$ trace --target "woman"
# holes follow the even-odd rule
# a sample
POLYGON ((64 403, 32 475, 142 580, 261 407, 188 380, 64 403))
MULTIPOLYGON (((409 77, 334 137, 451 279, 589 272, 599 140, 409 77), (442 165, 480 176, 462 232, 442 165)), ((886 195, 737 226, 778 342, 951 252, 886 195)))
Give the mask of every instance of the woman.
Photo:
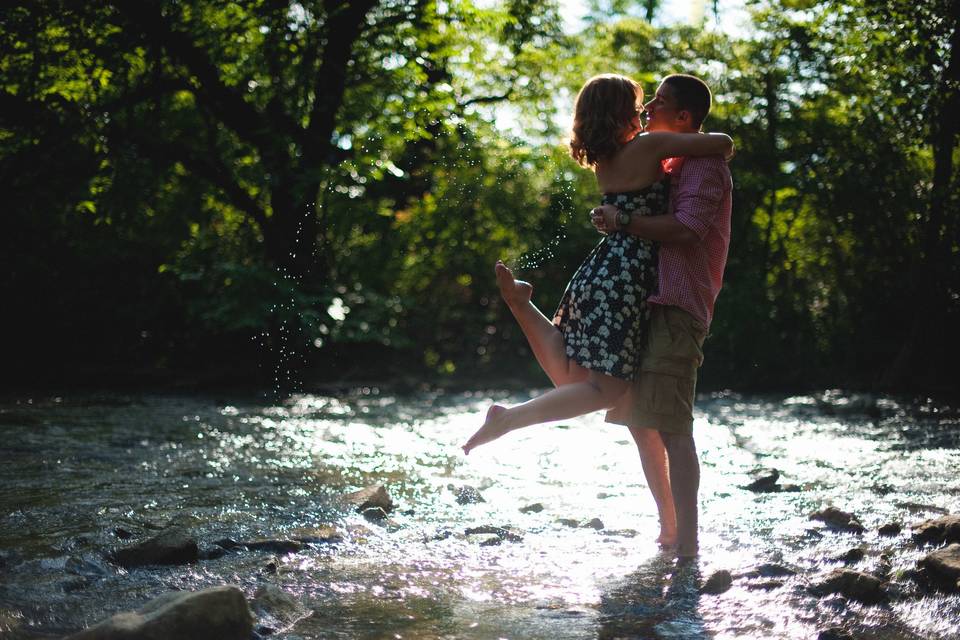
POLYGON ((666 158, 695 155, 733 155, 733 141, 724 134, 643 133, 640 121, 643 98, 642 87, 626 76, 606 74, 590 78, 577 95, 570 149, 580 165, 594 170, 605 204, 615 204, 624 212, 617 225, 594 249, 573 276, 551 323, 531 302, 532 286, 517 280, 500 260, 494 268, 501 293, 525 334, 537 360, 556 387, 545 394, 514 407, 490 406, 483 426, 462 446, 465 453, 510 431, 539 423, 565 419, 613 406, 635 375, 648 320, 647 298, 656 285, 656 244, 619 231, 632 215, 659 215, 667 212, 667 186, 661 165, 666 158))

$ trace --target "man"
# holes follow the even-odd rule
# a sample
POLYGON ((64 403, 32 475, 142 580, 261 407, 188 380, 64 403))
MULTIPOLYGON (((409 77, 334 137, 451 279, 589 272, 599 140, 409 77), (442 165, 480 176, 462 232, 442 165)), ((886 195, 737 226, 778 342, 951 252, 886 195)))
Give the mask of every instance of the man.
MULTIPOLYGON (((628 216, 609 204, 593 210, 592 221, 599 231, 621 229, 659 243, 659 291, 649 299, 651 314, 649 337, 642 360, 640 377, 616 408, 607 413, 607 422, 627 425, 638 447, 644 472, 658 507, 661 526, 659 542, 666 547, 676 546, 677 557, 690 558, 698 553, 698 519, 697 496, 701 471, 692 432, 696 377, 703 358, 702 349, 721 284, 729 246, 732 180, 725 161, 720 156, 675 158, 666 163, 671 175, 670 211, 666 216, 628 216)), ((643 106, 647 116, 646 131, 698 132, 710 109, 712 97, 707 84, 691 75, 678 74, 665 77, 652 100, 643 106)))

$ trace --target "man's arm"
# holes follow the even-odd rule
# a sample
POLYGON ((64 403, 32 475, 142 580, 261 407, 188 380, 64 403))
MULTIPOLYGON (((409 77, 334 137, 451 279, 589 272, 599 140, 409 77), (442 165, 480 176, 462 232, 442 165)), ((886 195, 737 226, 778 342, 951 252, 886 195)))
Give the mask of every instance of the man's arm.
POLYGON ((617 223, 618 209, 612 205, 604 205, 593 210, 591 220, 597 230, 603 233, 620 230, 646 239, 674 245, 689 245, 699 243, 709 230, 714 217, 718 211, 728 186, 725 165, 719 158, 688 158, 679 182, 678 190, 674 197, 673 210, 670 214, 654 216, 632 216, 629 224, 622 230, 617 223))
POLYGON ((701 237, 680 221, 674 215, 638 216, 632 216, 630 224, 621 230, 618 226, 616 220, 619 209, 613 205, 603 205, 593 210, 591 218, 596 229, 604 234, 613 231, 622 230, 645 239, 656 241, 664 244, 681 245, 695 244, 700 241, 701 237))

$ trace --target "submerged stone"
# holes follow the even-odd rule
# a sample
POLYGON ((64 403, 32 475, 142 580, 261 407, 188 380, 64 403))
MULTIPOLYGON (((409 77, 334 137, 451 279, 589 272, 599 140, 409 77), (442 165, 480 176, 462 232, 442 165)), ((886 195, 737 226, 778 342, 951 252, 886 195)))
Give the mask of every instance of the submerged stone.
POLYGON ((765 563, 755 567, 749 575, 753 577, 763 577, 767 578, 776 577, 784 577, 796 575, 797 571, 783 565, 772 563, 765 563))
POLYGON ((598 531, 604 529, 604 523, 598 518, 594 518, 590 520, 585 522, 584 522, 579 525, 580 528, 590 528, 594 529, 598 531))
POLYGON ((753 582, 746 584, 748 590, 755 590, 770 591, 784 586, 783 582, 779 580, 765 580, 767 581, 753 582))
POLYGON ((853 636, 846 630, 840 627, 833 627, 820 631, 817 637, 817 640, 853 640, 853 636))
POLYGON ((304 549, 304 543, 295 540, 273 539, 259 539, 242 543, 245 547, 252 551, 263 551, 280 554, 296 553, 304 549))
POLYGON ((780 472, 777 469, 769 468, 767 469, 758 469, 751 473, 752 481, 741 487, 747 490, 760 493, 776 492, 779 488, 777 482, 780 476, 780 472))
POLYGON ((857 533, 863 533, 865 530, 856 517, 852 514, 831 506, 811 514, 810 519, 822 521, 829 527, 836 530, 857 533))
POLYGON ((522 513, 539 513, 544 510, 544 506, 540 503, 535 503, 522 507, 518 510, 522 513))
POLYGON ((201 560, 213 560, 221 558, 229 552, 224 548, 214 544, 209 545, 204 545, 200 546, 198 557, 201 560))
POLYGON ((216 540, 213 544, 217 545, 224 549, 229 551, 240 550, 245 550, 245 546, 240 542, 228 537, 216 540))
POLYGON ((175 638, 179 640, 249 640, 253 630, 253 618, 242 592, 235 586, 219 586, 196 592, 174 592, 160 596, 135 612, 120 613, 92 627, 68 637, 66 640, 161 640, 175 638))
POLYGON ((377 523, 384 521, 387 517, 387 513, 382 507, 370 507, 362 510, 361 514, 367 521, 377 523))
POLYGON ((175 526, 162 531, 157 535, 141 543, 128 547, 115 550, 113 556, 120 565, 126 568, 131 568, 152 565, 176 565, 196 562, 199 558, 199 548, 196 540, 186 531, 175 526))
POLYGON ((724 593, 732 587, 733 579, 731 573, 727 570, 720 569, 709 576, 700 588, 699 592, 705 594, 718 595, 724 593))
POLYGON ((315 544, 331 544, 343 541, 343 536, 335 527, 325 526, 295 529, 290 532, 292 539, 302 543, 315 544))
POLYGON ((271 628, 275 632, 283 631, 310 614, 298 599, 272 584, 263 584, 256 590, 252 603, 252 608, 258 617, 258 624, 271 628))
MULTIPOLYGON (((505 527, 501 527, 489 525, 474 527, 465 529, 465 535, 491 534, 497 536, 501 541, 520 542, 524 539, 522 536, 511 531, 505 527)), ((481 543, 482 546, 489 546, 489 539, 481 543)))
POLYGON ((455 493, 457 503, 461 505, 473 504, 486 502, 479 490, 472 486, 468 485, 460 487, 454 487, 450 484, 449 488, 455 493))

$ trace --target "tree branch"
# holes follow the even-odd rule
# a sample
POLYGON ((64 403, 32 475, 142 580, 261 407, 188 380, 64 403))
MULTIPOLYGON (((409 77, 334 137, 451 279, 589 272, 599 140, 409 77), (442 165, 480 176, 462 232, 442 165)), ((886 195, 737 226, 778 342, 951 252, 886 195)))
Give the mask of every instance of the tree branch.
POLYGON ((242 92, 224 83, 215 64, 211 61, 207 53, 196 44, 189 35, 176 28, 168 17, 163 14, 158 3, 139 0, 116 0, 115 4, 132 24, 140 28, 150 40, 167 51, 174 59, 188 69, 196 86, 195 91, 197 98, 223 122, 245 140, 256 147, 264 157, 272 158, 277 145, 277 134, 284 133, 298 138, 302 136, 302 130, 284 114, 271 113, 271 120, 245 99, 242 92))
POLYGON ((486 104, 500 102, 510 99, 513 94, 513 90, 511 89, 500 95, 475 97, 462 102, 457 103, 458 108, 462 109, 468 106, 476 104, 486 104))
POLYGON ((322 157, 330 144, 330 138, 335 126, 335 116, 341 105, 346 87, 347 66, 351 58, 354 45, 361 33, 368 13, 376 4, 378 0, 329 0, 326 30, 327 36, 322 63, 318 71, 314 92, 314 99, 309 120, 305 158, 314 163, 322 157))

